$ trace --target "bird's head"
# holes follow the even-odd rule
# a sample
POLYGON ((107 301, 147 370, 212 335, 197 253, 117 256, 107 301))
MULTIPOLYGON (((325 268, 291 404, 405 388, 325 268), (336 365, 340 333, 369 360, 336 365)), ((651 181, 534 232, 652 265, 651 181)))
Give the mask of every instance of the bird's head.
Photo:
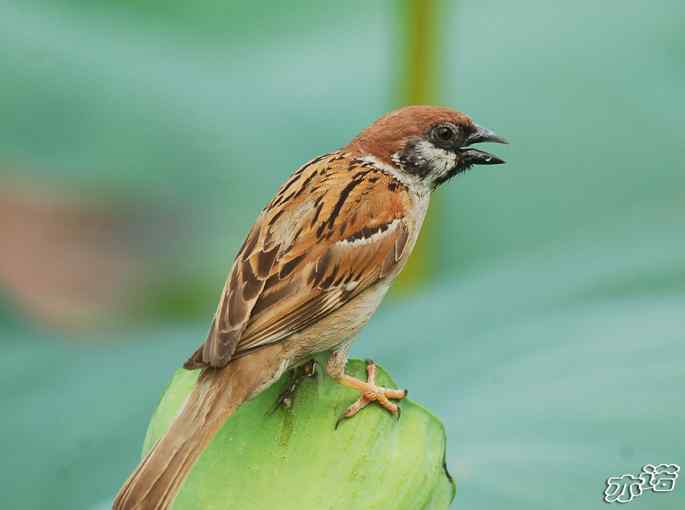
POLYGON ((426 106, 408 106, 389 113, 374 122, 349 144, 348 149, 360 155, 374 158, 383 164, 391 166, 411 179, 421 183, 431 190, 474 165, 486 165, 503 164, 503 160, 492 154, 470 147, 474 144, 484 142, 509 143, 488 129, 479 126, 467 115, 444 107, 426 106))

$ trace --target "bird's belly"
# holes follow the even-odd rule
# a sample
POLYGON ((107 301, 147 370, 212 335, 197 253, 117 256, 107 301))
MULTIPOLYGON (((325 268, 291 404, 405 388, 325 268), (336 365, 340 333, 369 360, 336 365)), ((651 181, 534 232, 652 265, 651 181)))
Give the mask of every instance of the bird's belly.
POLYGON ((380 304, 389 287, 388 283, 382 282, 370 288, 323 319, 310 327, 289 337, 285 342, 285 347, 293 364, 303 360, 316 353, 332 350, 354 337, 357 333, 368 321, 380 304))

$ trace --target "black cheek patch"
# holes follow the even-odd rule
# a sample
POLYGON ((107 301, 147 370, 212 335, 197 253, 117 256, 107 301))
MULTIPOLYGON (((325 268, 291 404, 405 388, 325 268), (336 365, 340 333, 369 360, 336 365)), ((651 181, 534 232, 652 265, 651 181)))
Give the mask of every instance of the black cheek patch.
POLYGON ((423 158, 418 149, 417 146, 420 141, 419 138, 408 142, 400 154, 400 161, 404 170, 408 173, 419 177, 423 179, 430 173, 431 169, 427 161, 423 158))

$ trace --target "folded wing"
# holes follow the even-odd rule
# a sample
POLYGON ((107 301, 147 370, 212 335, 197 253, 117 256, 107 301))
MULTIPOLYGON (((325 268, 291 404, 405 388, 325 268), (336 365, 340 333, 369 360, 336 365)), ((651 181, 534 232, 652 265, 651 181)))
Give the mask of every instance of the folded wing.
POLYGON ((392 177, 372 165, 342 153, 334 153, 317 159, 300 168, 281 188, 269 205, 262 212, 235 260, 206 341, 185 364, 186 368, 225 365, 233 358, 282 340, 316 323, 395 271, 408 254, 406 248, 410 233, 410 225, 405 218, 411 199, 405 187, 392 177))

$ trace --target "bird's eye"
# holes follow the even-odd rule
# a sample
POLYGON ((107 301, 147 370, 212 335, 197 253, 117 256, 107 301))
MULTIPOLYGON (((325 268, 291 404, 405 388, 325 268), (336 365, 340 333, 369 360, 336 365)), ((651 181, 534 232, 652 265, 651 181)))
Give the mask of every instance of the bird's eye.
POLYGON ((440 125, 433 129, 433 135, 438 142, 447 143, 453 142, 456 138, 457 132, 452 126, 448 125, 440 125))

